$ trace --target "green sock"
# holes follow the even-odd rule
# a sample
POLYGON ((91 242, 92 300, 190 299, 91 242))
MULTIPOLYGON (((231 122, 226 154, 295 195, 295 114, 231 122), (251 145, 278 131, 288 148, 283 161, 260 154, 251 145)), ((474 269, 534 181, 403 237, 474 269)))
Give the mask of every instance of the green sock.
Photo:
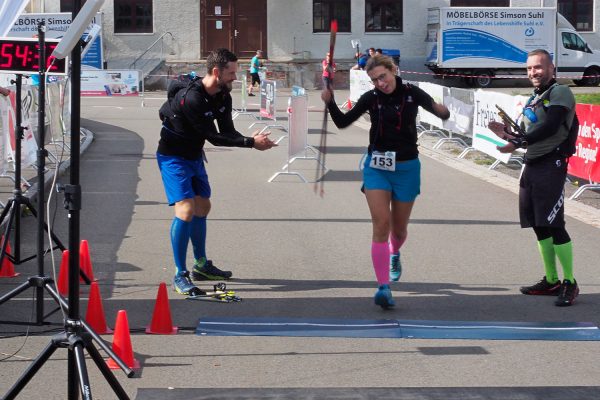
POLYGON ((206 258, 204 257, 199 258, 201 259, 196 259, 194 265, 196 267, 200 268, 204 266, 206 262, 206 258))
POLYGON ((572 241, 559 245, 554 245, 554 250, 562 266, 564 274, 564 279, 568 280, 573 283, 575 282, 573 274, 573 260, 572 241))
POLYGON ((555 252, 555 248, 552 237, 544 239, 537 242, 539 251, 543 262, 545 271, 546 279, 549 283, 556 283, 559 279, 556 266, 555 252))

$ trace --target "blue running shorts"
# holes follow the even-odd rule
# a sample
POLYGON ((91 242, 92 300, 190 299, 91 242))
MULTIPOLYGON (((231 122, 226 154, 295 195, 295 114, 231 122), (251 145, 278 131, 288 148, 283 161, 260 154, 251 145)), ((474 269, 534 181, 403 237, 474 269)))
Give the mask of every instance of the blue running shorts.
POLYGON ((384 190, 392 192, 392 199, 403 202, 413 202, 420 193, 420 178, 421 164, 418 158, 406 161, 396 161, 396 167, 394 172, 381 170, 370 167, 371 155, 369 154, 366 158, 364 163, 363 176, 364 188, 368 190, 384 190))
POLYGON ((196 196, 200 196, 204 198, 210 198, 211 194, 211 190, 203 159, 191 160, 176 156, 168 156, 157 153, 157 160, 166 194, 169 205, 173 205, 177 202, 187 199, 192 199, 196 196))

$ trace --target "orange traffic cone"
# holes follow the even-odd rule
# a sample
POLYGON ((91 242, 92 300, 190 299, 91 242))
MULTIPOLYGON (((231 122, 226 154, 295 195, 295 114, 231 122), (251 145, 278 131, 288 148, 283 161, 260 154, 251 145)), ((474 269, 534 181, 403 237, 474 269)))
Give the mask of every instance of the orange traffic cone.
POLYGON ((107 325, 99 288, 97 282, 91 282, 89 297, 85 320, 94 331, 99 334, 108 334, 113 332, 107 325))
MULTIPOLYGON (((0 269, 0 278, 12 278, 17 276, 21 274, 15 272, 13 262, 8 258, 8 254, 12 253, 10 243, 7 238, 6 247, 4 257, 1 264, 0 269)), ((4 239, 4 236, 1 237, 4 239)))
POLYGON ((68 280, 69 270, 69 250, 64 250, 63 253, 59 273, 57 285, 58 292, 63 296, 68 296, 69 288, 68 280))
MULTIPOLYGON (((126 310, 119 310, 116 321, 112 349, 115 354, 130 368, 135 369, 139 369, 140 367, 139 361, 134 358, 130 335, 126 310)), ((120 367, 112 358, 107 360, 107 364, 110 369, 119 369, 120 367)))
MULTIPOLYGON (((95 280, 94 278, 92 264, 90 255, 89 251, 88 240, 81 240, 80 247, 80 268, 84 273, 91 281, 95 280)), ((80 275, 80 283, 84 282, 83 278, 80 275)))
POLYGON ((353 105, 352 106, 352 102, 349 98, 347 101, 347 108, 348 110, 352 109, 353 105))
POLYGON ((157 334, 170 335, 177 334, 179 328, 172 326, 172 321, 166 285, 164 282, 160 282, 159 288, 154 308, 151 324, 146 329, 146 333, 151 334, 157 334))

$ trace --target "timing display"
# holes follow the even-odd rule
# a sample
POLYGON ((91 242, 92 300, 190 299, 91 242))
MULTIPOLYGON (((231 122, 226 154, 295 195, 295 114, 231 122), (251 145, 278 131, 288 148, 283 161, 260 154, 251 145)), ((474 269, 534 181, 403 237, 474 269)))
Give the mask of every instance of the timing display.
MULTIPOLYGON (((0 38, 0 71, 18 74, 25 73, 38 73, 40 64, 39 55, 39 43, 38 39, 32 38, 0 38)), ((67 58, 63 59, 57 59, 51 55, 53 51, 57 46, 60 41, 56 39, 46 39, 45 44, 46 60, 42 61, 42 65, 49 75, 66 75, 67 58)))

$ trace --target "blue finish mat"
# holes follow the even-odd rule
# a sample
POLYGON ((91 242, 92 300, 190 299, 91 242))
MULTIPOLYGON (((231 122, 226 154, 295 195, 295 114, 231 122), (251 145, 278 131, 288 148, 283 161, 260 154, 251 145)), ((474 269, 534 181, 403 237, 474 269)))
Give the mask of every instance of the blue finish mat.
POLYGON ((444 321, 377 320, 325 319, 290 318, 201 318, 195 333, 199 335, 224 336, 267 336, 380 338, 439 339, 524 340, 581 341, 600 341, 600 329, 591 323, 583 322, 480 322, 444 321))
POLYGON ((228 336, 287 336, 310 337, 328 337, 401 338, 398 320, 392 320, 309 319, 279 318, 201 318, 196 331, 197 335, 228 336))

